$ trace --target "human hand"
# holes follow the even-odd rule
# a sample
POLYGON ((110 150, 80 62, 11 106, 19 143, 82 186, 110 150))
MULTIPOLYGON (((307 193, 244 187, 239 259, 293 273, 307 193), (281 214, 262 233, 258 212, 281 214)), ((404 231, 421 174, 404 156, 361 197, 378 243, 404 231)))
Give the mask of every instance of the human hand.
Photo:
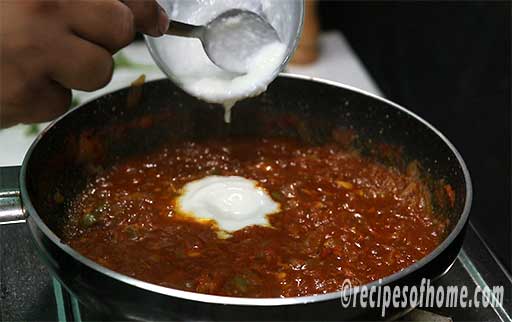
POLYGON ((63 113, 69 108, 71 99, 71 89, 90 91, 98 89, 108 84, 112 76, 113 68, 112 54, 129 44, 133 40, 136 30, 154 36, 161 36, 168 28, 168 17, 154 0, 23 0, 0 0, 0 128, 20 123, 32 123, 50 120, 63 113))

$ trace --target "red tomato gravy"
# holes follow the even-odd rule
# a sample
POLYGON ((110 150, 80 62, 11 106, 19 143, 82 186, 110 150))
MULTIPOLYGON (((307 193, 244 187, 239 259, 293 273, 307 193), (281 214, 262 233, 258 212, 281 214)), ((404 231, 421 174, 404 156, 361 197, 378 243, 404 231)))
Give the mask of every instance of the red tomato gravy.
POLYGON ((166 147, 152 153, 120 161, 89 182, 86 188, 67 207, 68 220, 64 230, 64 240, 80 253, 106 267, 135 278, 167 287, 203 293, 242 297, 293 297, 338 291, 345 279, 350 279, 353 285, 364 284, 401 270, 427 255, 440 243, 447 232, 447 220, 437 219, 430 205, 430 193, 418 177, 368 159, 334 144, 307 146, 297 140, 280 138, 260 139, 243 138, 223 141, 186 142, 166 147), (198 223, 176 213, 175 200, 185 184, 209 175, 236 175, 257 181, 281 207, 281 211, 268 217, 272 227, 250 226, 236 232, 228 239, 218 238, 218 229, 214 223, 198 223))

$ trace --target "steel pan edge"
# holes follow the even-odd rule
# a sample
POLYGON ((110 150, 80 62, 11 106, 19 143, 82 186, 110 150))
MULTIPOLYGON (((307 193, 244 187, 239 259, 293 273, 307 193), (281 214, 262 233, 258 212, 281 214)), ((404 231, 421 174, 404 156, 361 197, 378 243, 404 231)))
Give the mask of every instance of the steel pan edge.
MULTIPOLYGON (((20 174, 20 184, 23 206, 29 215, 27 222, 42 258, 57 278, 88 307, 95 308, 106 315, 125 318, 151 320, 192 318, 235 319, 249 316, 251 320, 268 319, 279 320, 284 319, 294 319, 309 320, 311 310, 321 313, 340 308, 339 292, 322 295, 281 299, 255 299, 222 297, 182 291, 158 286, 131 278, 107 269, 84 257, 63 243, 44 223, 35 210, 29 198, 26 185, 27 167, 32 152, 48 130, 67 116, 91 102, 89 101, 70 111, 55 121, 37 137, 25 157, 20 174), (125 300, 118 301, 113 297, 118 296, 125 300)), ((451 143, 436 129, 428 123, 403 107, 374 95, 348 86, 320 79, 281 73, 280 78, 289 78, 320 83, 345 89, 379 100, 411 116, 428 128, 448 146, 462 168, 466 185, 466 192, 464 209, 456 226, 445 240, 431 253, 419 261, 403 270, 382 279, 382 285, 405 283, 407 279, 414 280, 414 275, 437 277, 443 273, 437 267, 447 267, 453 263, 460 249, 470 209, 472 194, 471 180, 465 164, 460 155, 451 143)), ((357 317, 361 312, 357 309, 339 311, 333 319, 357 317)), ((366 286, 379 285, 376 281, 366 286)))

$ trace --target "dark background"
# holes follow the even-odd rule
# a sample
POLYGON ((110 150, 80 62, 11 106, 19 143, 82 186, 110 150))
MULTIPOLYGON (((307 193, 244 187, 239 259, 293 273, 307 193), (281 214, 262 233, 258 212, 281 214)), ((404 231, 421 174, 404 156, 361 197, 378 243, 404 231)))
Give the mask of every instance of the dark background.
POLYGON ((386 97, 416 112, 444 133, 458 149, 467 163, 473 180, 474 198, 471 215, 471 220, 494 252, 510 272, 512 246, 510 200, 510 161, 511 57, 511 2, 415 2, 320 1, 319 8, 322 29, 338 29, 344 34, 386 97))

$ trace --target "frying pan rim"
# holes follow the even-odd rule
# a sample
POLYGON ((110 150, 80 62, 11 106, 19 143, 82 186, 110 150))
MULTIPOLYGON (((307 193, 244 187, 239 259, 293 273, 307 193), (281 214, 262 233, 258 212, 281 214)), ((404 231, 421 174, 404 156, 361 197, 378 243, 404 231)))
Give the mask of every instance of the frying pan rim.
MULTIPOLYGON (((26 183, 28 167, 32 153, 48 131, 72 113, 88 104, 95 99, 91 99, 66 113, 55 120, 37 136, 26 154, 22 164, 19 181, 21 194, 24 210, 29 214, 26 221, 33 221, 41 232, 57 246, 71 257, 93 270, 119 281, 144 290, 182 299, 213 304, 248 306, 277 306, 303 304, 339 299, 342 293, 348 296, 353 295, 355 288, 324 294, 298 297, 278 298, 247 298, 212 295, 186 291, 165 287, 142 281, 108 269, 82 255, 63 242, 42 220, 35 209, 30 199, 26 183)), ((431 252, 420 260, 400 271, 370 283, 362 285, 368 288, 386 285, 396 281, 416 271, 434 259, 448 247, 462 231, 469 217, 473 193, 470 174, 464 161, 455 147, 442 133, 429 123, 414 113, 399 105, 386 99, 363 90, 336 82, 319 78, 286 73, 280 73, 279 78, 308 81, 349 90, 385 103, 387 107, 393 107, 410 116, 436 134, 448 147, 456 158, 462 170, 465 179, 466 197, 462 213, 456 225, 447 237, 431 252)), ((102 96, 111 94, 127 89, 124 87, 102 95, 102 96)), ((165 78, 153 80, 147 83, 157 82, 169 79, 165 78)))

